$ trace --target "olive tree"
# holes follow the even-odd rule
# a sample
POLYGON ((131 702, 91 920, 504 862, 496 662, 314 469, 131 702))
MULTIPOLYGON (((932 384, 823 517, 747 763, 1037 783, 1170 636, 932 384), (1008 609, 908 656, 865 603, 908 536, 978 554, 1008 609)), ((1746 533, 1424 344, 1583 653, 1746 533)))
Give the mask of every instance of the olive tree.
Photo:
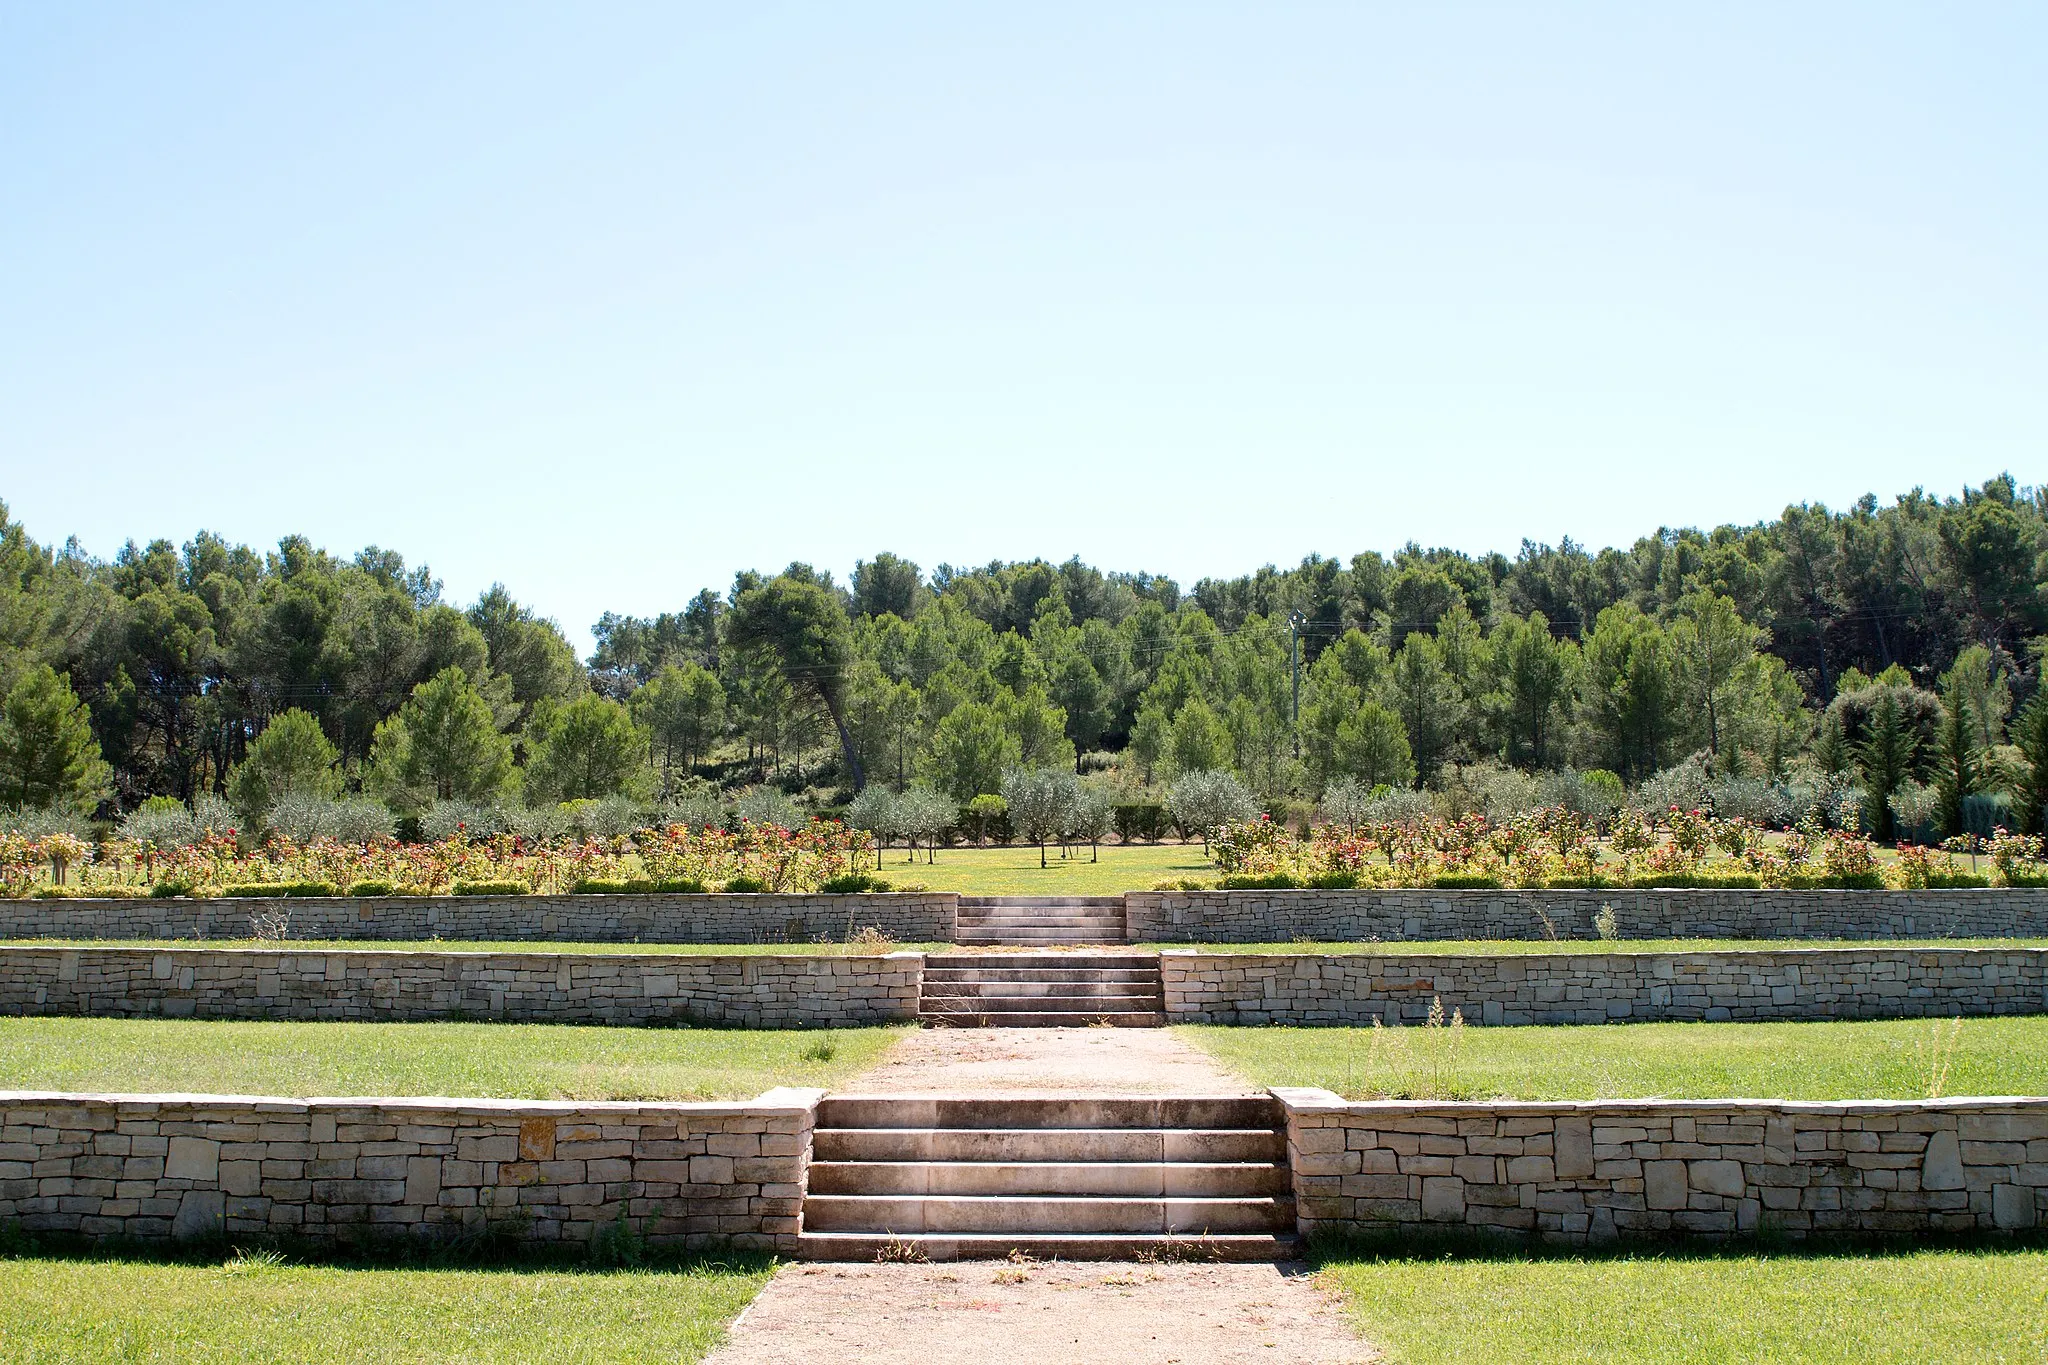
POLYGON ((1039 846, 1042 867, 1047 866, 1045 844, 1063 833, 1067 826, 1071 807, 1079 799, 1079 778, 1064 767, 1014 768, 1004 774, 1001 794, 1006 802, 1013 826, 1027 839, 1039 846))
POLYGON ((1206 853, 1210 833, 1225 825, 1250 819, 1259 812, 1258 798, 1232 774, 1219 768, 1186 772, 1177 778, 1169 792, 1168 809, 1174 821, 1182 830, 1199 833, 1206 853))

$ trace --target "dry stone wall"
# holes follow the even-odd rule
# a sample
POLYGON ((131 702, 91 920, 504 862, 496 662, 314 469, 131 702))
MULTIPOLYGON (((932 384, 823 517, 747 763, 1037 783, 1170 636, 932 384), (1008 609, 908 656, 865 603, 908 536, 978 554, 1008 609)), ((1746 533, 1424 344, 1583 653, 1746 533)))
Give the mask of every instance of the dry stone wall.
POLYGON ((1348 1102, 1321 1090, 1278 1090, 1286 1115, 1300 1231, 1306 1235, 1465 1230, 1583 1243, 1631 1237, 1724 1238, 1759 1231, 1787 1236, 2015 1232, 2048 1224, 2048 1099, 1811 1103, 1760 1101, 1529 1103, 1348 1102))
POLYGON ((1897 949, 1872 947, 1663 953, 1563 951, 1555 953, 1483 955, 1349 954, 1235 954, 1172 950, 1160 954, 1165 1010, 1172 1022, 1250 1025, 1419 1024, 1437 999, 1473 1024, 1577 1024, 1679 1020, 1727 1021, 1851 1019, 2048 1013, 2048 949, 1897 949))
POLYGON ((848 1026, 907 1021, 917 1016, 922 958, 914 952, 873 956, 574 953, 553 954, 109 947, 0 947, 0 1014, 193 1017, 286 1020, 428 1020, 466 1017, 499 1021, 628 1025, 683 1023, 748 1027, 848 1026))
POLYGON ((760 894, 532 895, 517 896, 94 899, 0 901, 0 938, 241 939, 252 937, 254 921, 283 916, 283 937, 291 939, 529 941, 721 944, 838 941, 863 928, 875 928, 900 943, 951 941, 958 897, 950 893, 888 893, 849 895, 760 894))
POLYGON ((1656 890, 1302 890, 1126 893, 1124 905, 1131 942, 1236 942, 1545 939, 1597 939, 1594 923, 1603 906, 1612 908, 1620 937, 1631 939, 1696 937, 1845 939, 2048 936, 2048 888, 1891 891, 1708 889, 1656 890))
POLYGON ((330 1244, 491 1232, 530 1244, 578 1244, 621 1219, 653 1245, 795 1251, 817 1091, 776 1090, 749 1102, 724 1104, 559 1103, 441 1099, 275 1099, 227 1096, 0 1093, 0 1220, 36 1234, 149 1242, 217 1236, 266 1236, 330 1244))

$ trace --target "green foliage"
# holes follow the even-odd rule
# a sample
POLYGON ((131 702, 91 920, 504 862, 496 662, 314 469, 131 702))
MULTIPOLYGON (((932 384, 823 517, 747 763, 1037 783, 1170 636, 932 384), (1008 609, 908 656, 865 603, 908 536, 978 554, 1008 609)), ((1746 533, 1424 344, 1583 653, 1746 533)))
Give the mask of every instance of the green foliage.
POLYGON ((340 754, 312 714, 294 707, 277 716, 249 747, 246 758, 229 774, 228 800, 249 829, 262 828, 274 803, 289 797, 332 798, 340 792, 342 778, 336 767, 340 754))
POLYGON ((346 890, 346 894, 351 897, 372 898, 390 896, 397 893, 397 886, 392 882, 380 880, 359 880, 349 885, 346 890))
POLYGON ((821 894, 848 894, 889 892, 893 885, 886 879, 863 873, 853 873, 825 881, 820 887, 821 894))
POLYGON ((217 895, 224 898, 332 897, 341 893, 332 882, 316 881, 247 883, 223 886, 217 895))
POLYGON ((92 732, 89 709, 73 694, 69 681, 44 664, 25 670, 0 705, 0 807, 89 812, 106 793, 110 772, 92 732))
POLYGON ((532 888, 524 882, 506 879, 496 880, 466 880, 458 879, 451 884, 451 894, 459 896, 507 896, 531 894, 532 888))
POLYGON ((629 791, 640 769, 641 742, 626 707, 610 699, 586 692, 565 705, 537 708, 528 729, 529 755, 526 783, 530 797, 559 801, 601 798, 629 791))
POLYGON ((369 784, 396 809, 418 812, 437 800, 482 804, 496 799, 513 777, 512 743, 498 731, 491 706, 463 669, 452 665, 416 687, 400 711, 377 726, 371 746, 369 784))
POLYGON ((2040 689, 2023 707, 2013 727, 2012 738, 2019 758, 2010 792, 2014 824, 2019 833, 2041 833, 2048 808, 2048 689, 2040 689))
POLYGON ((729 894, 755 894, 766 893, 771 889, 766 882, 757 878, 741 876, 727 881, 722 888, 723 892, 729 894))
POLYGON ((1163 804, 1155 802, 1120 803, 1114 807, 1113 818, 1115 831, 1120 841, 1126 843, 1142 841, 1155 843, 1164 836, 1167 826, 1167 811, 1163 804))

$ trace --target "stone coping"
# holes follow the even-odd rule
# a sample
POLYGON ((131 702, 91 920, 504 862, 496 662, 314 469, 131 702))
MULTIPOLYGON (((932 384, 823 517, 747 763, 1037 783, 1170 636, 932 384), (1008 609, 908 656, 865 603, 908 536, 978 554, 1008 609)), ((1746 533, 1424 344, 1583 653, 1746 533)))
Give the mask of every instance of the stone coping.
POLYGON ((774 1111, 796 1113, 812 1111, 826 1090, 797 1087, 775 1087, 750 1100, 716 1101, 562 1101, 507 1098, 424 1096, 355 1096, 291 1097, 193 1092, 76 1092, 0 1089, 0 1106, 107 1107, 170 1107, 217 1108, 290 1114, 321 1110, 393 1110, 486 1117, 513 1114, 574 1119, 582 1116, 664 1113, 696 1117, 729 1117, 774 1111))
POLYGON ((1733 1097, 1718 1099, 1611 1098, 1579 1101, 1500 1100, 1348 1100, 1328 1090, 1314 1087, 1272 1087, 1269 1092, 1290 1110, 1408 1117, 1418 1115, 1457 1117, 1526 1116, 1593 1116, 1651 1111, 1675 1115, 1695 1115, 1741 1109, 1793 1114, 1853 1114, 1894 1115, 1924 1113, 1972 1113, 1988 1108, 2048 1111, 2048 1096, 1958 1096, 1919 1100, 1852 1099, 1823 1101, 1733 1097))

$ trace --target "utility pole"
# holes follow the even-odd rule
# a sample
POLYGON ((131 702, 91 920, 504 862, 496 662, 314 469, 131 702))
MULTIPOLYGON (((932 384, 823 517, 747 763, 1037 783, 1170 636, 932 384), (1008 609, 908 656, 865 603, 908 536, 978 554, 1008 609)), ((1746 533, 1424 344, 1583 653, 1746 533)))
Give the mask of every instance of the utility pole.
POLYGON ((1294 611, 1289 614, 1290 648, 1290 659, 1292 678, 1291 724, 1292 756, 1298 760, 1299 756, 1300 632, 1306 621, 1300 612, 1294 611))

